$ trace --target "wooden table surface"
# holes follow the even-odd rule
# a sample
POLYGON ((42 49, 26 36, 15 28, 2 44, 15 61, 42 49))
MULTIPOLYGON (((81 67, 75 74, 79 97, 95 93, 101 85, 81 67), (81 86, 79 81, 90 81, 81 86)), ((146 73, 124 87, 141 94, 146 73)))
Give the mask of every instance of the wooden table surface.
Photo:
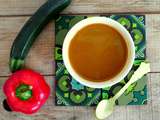
MULTIPOLYGON (((123 13, 128 14, 146 14, 147 45, 147 56, 151 64, 151 73, 147 76, 149 76, 148 85, 148 91, 149 101, 147 105, 141 106, 117 106, 114 112, 107 120, 160 120, 160 0, 72 0, 72 4, 64 11, 61 13, 66 14, 108 14, 112 13, 121 14, 123 13)), ((42 108, 39 112, 31 116, 29 116, 17 113, 7 113, 0 104, 0 120, 94 120, 94 108, 88 107, 56 107, 54 104, 54 95, 55 91, 53 91, 55 70, 53 66, 53 51, 55 38, 54 35, 54 23, 52 20, 46 27, 40 35, 37 40, 30 52, 27 58, 26 62, 26 66, 42 73, 45 77, 47 81, 52 89, 52 93, 49 98, 46 104, 42 108)), ((2 92, 2 86, 5 81, 10 73, 8 65, 9 56, 11 45, 17 34, 26 21, 46 0, 0 0, 0 89, 0 102, 1 104, 5 96, 2 92)))

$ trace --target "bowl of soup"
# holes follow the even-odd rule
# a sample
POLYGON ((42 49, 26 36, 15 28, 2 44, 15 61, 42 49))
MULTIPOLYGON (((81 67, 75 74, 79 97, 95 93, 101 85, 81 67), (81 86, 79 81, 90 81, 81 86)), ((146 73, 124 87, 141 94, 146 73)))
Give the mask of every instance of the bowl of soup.
POLYGON ((98 88, 102 88, 106 87, 111 86, 119 82, 127 75, 131 68, 133 64, 135 55, 135 49, 133 40, 131 36, 127 30, 119 23, 109 18, 105 17, 93 17, 82 20, 75 25, 74 25, 65 37, 63 45, 63 53, 62 51, 64 63, 67 69, 72 76, 76 80, 82 84, 87 86, 89 87, 98 88))

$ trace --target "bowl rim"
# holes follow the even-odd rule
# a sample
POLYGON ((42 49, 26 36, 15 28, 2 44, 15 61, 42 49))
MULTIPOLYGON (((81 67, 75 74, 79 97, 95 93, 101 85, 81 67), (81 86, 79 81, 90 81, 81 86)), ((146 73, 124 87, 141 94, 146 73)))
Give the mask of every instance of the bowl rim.
POLYGON ((66 68, 73 78, 79 82, 80 83, 86 86, 94 88, 102 88, 111 86, 119 82, 124 79, 124 77, 128 74, 131 69, 134 62, 135 56, 135 48, 133 40, 130 34, 127 30, 126 28, 116 21, 111 19, 112 18, 102 17, 91 17, 80 21, 80 22, 77 23, 70 29, 65 38, 64 41, 62 48, 62 55, 64 63, 64 64, 66 67, 66 68), (68 52, 69 54, 69 46, 71 41, 78 31, 89 25, 93 24, 97 24, 96 23, 106 24, 106 25, 110 26, 118 31, 124 38, 126 42, 128 50, 128 57, 125 65, 121 71, 119 73, 109 80, 108 80, 101 82, 93 82, 83 78, 77 73, 76 72, 72 66, 70 62, 68 52))

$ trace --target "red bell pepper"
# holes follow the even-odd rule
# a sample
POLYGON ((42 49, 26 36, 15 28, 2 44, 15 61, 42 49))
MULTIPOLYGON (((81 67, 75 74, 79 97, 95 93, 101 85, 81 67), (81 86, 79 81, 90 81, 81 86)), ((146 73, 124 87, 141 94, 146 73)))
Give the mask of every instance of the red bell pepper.
POLYGON ((3 87, 3 90, 7 98, 6 99, 8 104, 12 111, 21 112, 26 114, 30 114, 34 113, 39 110, 44 103, 45 103, 48 98, 50 93, 50 89, 48 85, 46 83, 43 77, 39 74, 31 70, 21 70, 12 74, 9 78, 5 83, 3 87))

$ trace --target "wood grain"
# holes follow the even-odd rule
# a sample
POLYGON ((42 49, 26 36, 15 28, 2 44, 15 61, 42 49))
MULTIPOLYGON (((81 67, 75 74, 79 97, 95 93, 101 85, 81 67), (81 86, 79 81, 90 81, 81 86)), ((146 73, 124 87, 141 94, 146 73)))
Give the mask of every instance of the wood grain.
MULTIPOLYGON (((71 14, 90 13, 132 13, 130 12, 139 13, 159 13, 160 9, 160 1, 158 0, 72 0, 72 2, 70 6, 62 13, 67 14, 71 14)), ((5 0, 0 0, 0 15, 30 15, 34 13, 46 0, 5 0)))
POLYGON ((159 98, 160 94, 160 74, 156 74, 155 77, 153 74, 151 77, 152 84, 151 82, 152 85, 151 86, 150 92, 151 90, 152 107, 151 105, 152 111, 153 115, 152 113, 153 120, 159 120, 160 118, 160 96, 159 98))
MULTIPOLYGON (((117 106, 113 114, 105 120, 160 120, 160 86, 160 55, 159 51, 160 29, 160 0, 73 0, 70 6, 61 13, 64 14, 88 14, 127 13, 131 13, 146 14, 147 45, 147 57, 151 64, 151 73, 149 74, 148 87, 148 91, 149 101, 147 105, 141 106, 117 106)), ((55 92, 54 85, 54 77, 55 69, 53 56, 54 58, 54 43, 55 39, 54 32, 54 22, 50 22, 43 31, 37 39, 30 52, 26 60, 26 66, 42 73, 45 77, 47 82, 50 86, 52 90, 50 97, 46 103, 39 112, 33 115, 29 116, 18 113, 9 113, 4 110, 1 104, 0 105, 0 120, 95 120, 94 114, 95 108, 93 107, 58 107, 54 105, 55 100, 54 97, 55 92)), ((28 18, 47 0, 0 0, 0 103, 4 100, 5 97, 2 91, 2 87, 9 74, 10 74, 8 64, 10 49, 13 41, 23 25, 28 18)))
MULTIPOLYGON (((36 120, 94 120, 95 118, 94 114, 95 110, 95 107, 58 107, 54 105, 54 92, 55 92, 53 87, 54 85, 54 76, 45 76, 46 80, 52 89, 52 93, 46 104, 45 104, 39 112, 33 115, 29 116, 18 113, 9 113, 4 110, 1 104, 0 108, 0 120, 11 120, 9 119, 16 120, 29 120, 27 119, 36 120)), ((159 120, 160 116, 159 114, 160 112, 160 99, 156 96, 159 96, 160 92, 159 85, 160 87, 160 82, 159 77, 160 79, 160 73, 151 73, 150 75, 149 73, 148 88, 149 94, 148 92, 149 99, 147 105, 137 106, 116 106, 114 113, 107 119, 105 120, 159 120)), ((6 77, 0 77, 0 89, 2 89, 2 86, 4 82, 6 79, 6 77)), ((2 102, 4 98, 4 95, 1 90, 0 93, 0 103, 2 103, 2 102)))
MULTIPOLYGON (((33 46, 26 60, 26 66, 40 72, 44 75, 52 75, 55 73, 54 66, 54 51, 53 53, 55 37, 54 32, 54 25, 52 21, 44 30, 40 35, 33 46)), ((0 69, 0 76, 8 76, 10 72, 9 71, 8 63, 9 59, 9 56, 11 45, 16 36, 20 30, 20 29, 28 18, 29 17, 0 17, 0 69)), ((155 14, 153 15, 146 15, 146 21, 147 41, 147 56, 149 60, 151 63, 151 71, 154 72, 160 72, 160 56, 159 52, 160 26, 160 16, 159 14, 155 14)))
POLYGON ((160 47, 159 45, 160 35, 160 14, 157 14, 153 15, 147 15, 146 18, 146 30, 147 46, 147 57, 151 63, 151 71, 154 72, 160 72, 160 55, 159 51, 160 47))

